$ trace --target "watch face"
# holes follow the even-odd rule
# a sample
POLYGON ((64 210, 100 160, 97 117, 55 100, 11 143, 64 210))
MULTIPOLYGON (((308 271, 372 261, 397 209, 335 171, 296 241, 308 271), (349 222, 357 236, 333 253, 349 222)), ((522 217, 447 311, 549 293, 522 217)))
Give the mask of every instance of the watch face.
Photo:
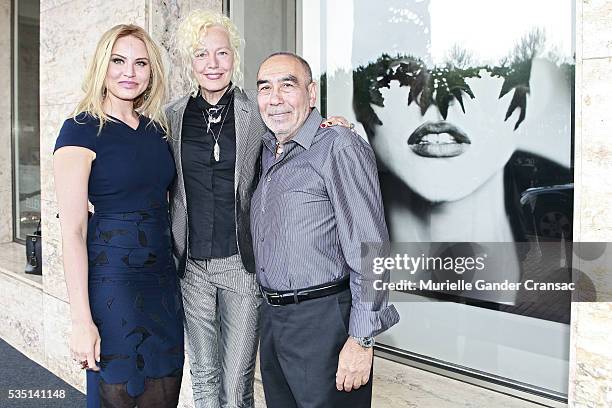
POLYGON ((361 338, 359 342, 362 347, 364 347, 368 348, 373 347, 374 343, 374 338, 372 337, 363 337, 365 338, 361 338))

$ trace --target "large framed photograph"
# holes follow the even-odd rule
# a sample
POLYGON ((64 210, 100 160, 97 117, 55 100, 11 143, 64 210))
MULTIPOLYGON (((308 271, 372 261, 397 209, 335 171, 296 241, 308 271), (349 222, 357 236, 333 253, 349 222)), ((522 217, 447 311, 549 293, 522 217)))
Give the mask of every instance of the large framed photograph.
MULTIPOLYGON (((355 120, 359 133, 368 140, 376 155, 387 223, 392 243, 458 242, 503 244, 506 249, 500 266, 507 280, 519 282, 526 279, 545 281, 569 279, 556 270, 542 267, 542 261, 559 261, 561 254, 542 253, 543 244, 552 242, 571 243, 573 224, 573 95, 574 73, 574 0, 518 0, 510 2, 483 0, 389 0, 375 1, 344 0, 315 2, 303 10, 303 52, 321 78, 321 109, 327 114, 341 114, 355 120)), ((387 345, 565 393, 567 353, 570 293, 539 296, 520 292, 510 301, 485 300, 434 292, 394 297, 403 321, 381 339, 387 345), (537 332, 556 351, 553 356, 518 343, 537 332), (545 381, 526 373, 525 367, 533 364, 551 373, 545 381), (522 350, 509 359, 499 355, 499 343, 522 350), (482 329, 500 327, 499 333, 482 336, 482 329), (449 339, 449 344, 435 343, 436 337, 449 339), (470 349, 480 349, 482 356, 471 355, 470 349)))

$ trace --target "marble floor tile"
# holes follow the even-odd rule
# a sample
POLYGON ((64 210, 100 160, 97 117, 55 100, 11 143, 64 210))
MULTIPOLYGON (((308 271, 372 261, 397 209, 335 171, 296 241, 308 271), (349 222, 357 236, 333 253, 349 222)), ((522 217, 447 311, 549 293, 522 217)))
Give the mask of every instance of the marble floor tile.
MULTIPOLYGON (((488 408, 518 408, 541 407, 541 405, 529 402, 459 381, 377 357, 375 357, 375 369, 372 407, 379 408, 488 408)), ((258 364, 255 383, 256 408, 262 408, 266 407, 258 364)))

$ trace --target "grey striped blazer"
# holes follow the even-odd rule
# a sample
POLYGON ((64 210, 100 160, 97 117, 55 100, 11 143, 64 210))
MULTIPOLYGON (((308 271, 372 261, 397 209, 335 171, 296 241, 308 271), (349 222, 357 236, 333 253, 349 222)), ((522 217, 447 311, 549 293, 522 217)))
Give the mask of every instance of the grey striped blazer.
MULTIPOLYGON (((250 205, 253 192, 257 186, 260 169, 260 163, 262 136, 267 130, 261 118, 256 101, 256 94, 253 90, 247 93, 236 87, 234 91, 234 104, 236 139, 235 194, 235 215, 238 249, 245 269, 251 273, 255 273, 255 265, 250 227, 250 205)), ((183 117, 189 97, 185 96, 169 104, 166 109, 166 113, 169 123, 170 133, 168 138, 173 154, 176 166, 177 176, 171 188, 170 195, 170 213, 173 249, 173 254, 177 262, 179 276, 184 277, 188 237, 188 230, 186 200, 181 158, 181 136, 183 117)))

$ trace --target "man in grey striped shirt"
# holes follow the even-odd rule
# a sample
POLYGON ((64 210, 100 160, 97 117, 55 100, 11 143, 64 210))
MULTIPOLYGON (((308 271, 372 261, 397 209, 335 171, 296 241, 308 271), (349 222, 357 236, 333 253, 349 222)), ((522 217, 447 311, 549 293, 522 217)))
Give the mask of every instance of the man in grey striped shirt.
POLYGON ((356 134, 343 127, 327 128, 315 107, 316 89, 308 62, 290 52, 270 55, 261 65, 258 74, 258 102, 261 115, 270 131, 263 136, 262 171, 260 181, 252 199, 251 222, 257 275, 265 301, 262 307, 260 351, 261 373, 268 408, 311 407, 371 407, 373 337, 397 323, 399 317, 394 307, 387 305, 388 293, 371 290, 373 281, 381 278, 361 268, 361 244, 367 242, 388 242, 374 155, 368 144, 356 134))

